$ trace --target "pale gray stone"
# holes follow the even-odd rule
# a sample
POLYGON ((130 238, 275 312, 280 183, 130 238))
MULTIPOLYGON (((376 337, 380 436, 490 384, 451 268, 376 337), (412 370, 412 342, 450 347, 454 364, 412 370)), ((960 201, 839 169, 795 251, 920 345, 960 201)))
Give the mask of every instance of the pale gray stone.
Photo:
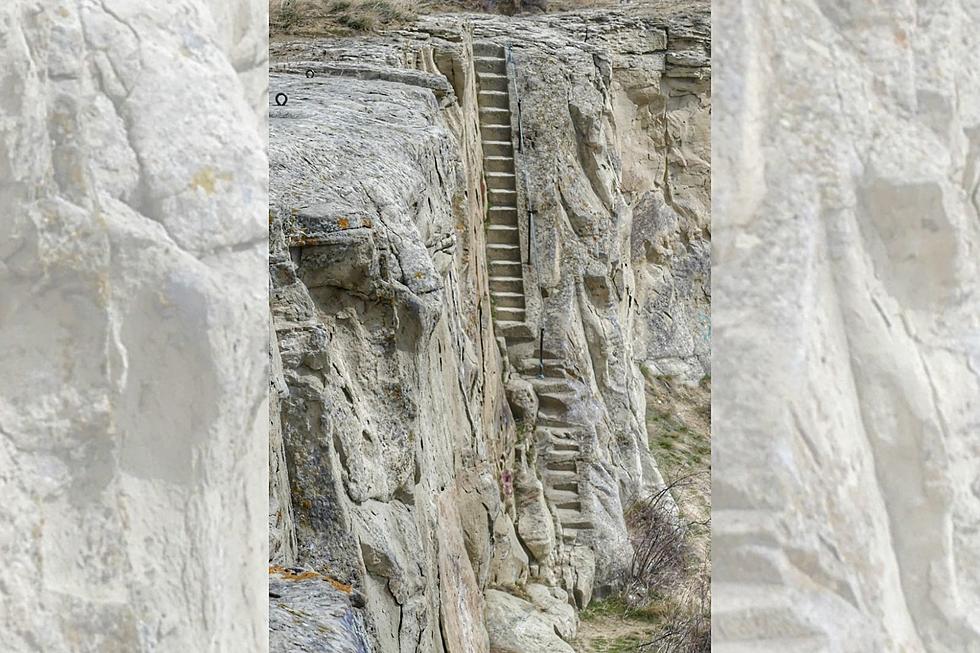
POLYGON ((266 542, 268 347, 266 224, 265 85, 261 83, 267 67, 266 5, 260 1, 147 3, 133 0, 66 1, 6 0, 0 4, 0 353, 4 372, 0 380, 0 547, 5 568, 0 595, 0 648, 8 652, 259 651, 267 647, 266 542), (235 14, 234 29, 223 19, 235 14))
POLYGON ((491 589, 486 592, 486 620, 489 633, 491 653, 526 653, 532 651, 536 653, 574 653, 574 649, 557 635, 554 618, 542 612, 529 602, 501 591, 491 589))
POLYGON ((569 651, 578 609, 618 588, 631 553, 624 515, 633 502, 664 483, 648 447, 642 366, 695 382, 708 373, 710 93, 707 5, 701 4, 526 17, 433 16, 386 35, 277 43, 269 91, 289 96, 284 106, 270 106, 272 313, 288 394, 280 398, 283 450, 291 488, 297 565, 337 570, 364 592, 364 625, 372 646, 382 652, 457 650, 569 651))
POLYGON ((718 110, 715 117, 716 184, 713 423, 713 647, 722 652, 869 651, 959 653, 980 651, 980 498, 971 488, 980 471, 977 431, 980 413, 980 309, 976 252, 980 244, 977 162, 980 151, 980 53, 974 43, 980 8, 976 2, 924 3, 885 2, 776 5, 752 1, 715 3, 718 110))

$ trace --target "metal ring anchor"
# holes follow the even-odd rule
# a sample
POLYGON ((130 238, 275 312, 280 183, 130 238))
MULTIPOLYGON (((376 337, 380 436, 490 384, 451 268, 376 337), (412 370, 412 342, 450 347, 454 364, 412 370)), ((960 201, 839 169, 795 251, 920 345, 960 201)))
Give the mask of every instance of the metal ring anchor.
POLYGON ((281 92, 276 94, 275 98, 275 102, 277 106, 285 106, 288 100, 288 96, 284 93, 281 92))
POLYGON ((307 69, 305 74, 307 78, 312 78, 315 76, 315 72, 311 69, 307 69))

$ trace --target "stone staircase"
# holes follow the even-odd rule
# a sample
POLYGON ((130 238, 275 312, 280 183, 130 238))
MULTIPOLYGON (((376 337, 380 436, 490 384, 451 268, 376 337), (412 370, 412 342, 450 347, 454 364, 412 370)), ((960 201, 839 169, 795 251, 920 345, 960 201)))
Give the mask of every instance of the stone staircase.
POLYGON ((527 322, 519 216, 509 77, 506 53, 503 47, 492 43, 474 42, 473 49, 477 79, 484 172, 488 193, 487 238, 487 261, 495 332, 504 339, 508 356, 517 372, 534 386, 539 405, 535 435, 539 466, 547 502, 560 524, 562 541, 567 548, 588 544, 587 535, 594 525, 583 512, 582 485, 585 475, 581 437, 588 432, 584 425, 574 423, 568 414, 574 400, 577 376, 559 356, 538 349, 540 345, 527 322))
POLYGON ((567 545, 584 544, 585 532, 593 529, 593 523, 582 512, 581 486, 584 474, 580 438, 583 432, 583 425, 574 423, 568 416, 568 412, 577 396, 569 379, 558 366, 548 367, 547 362, 550 357, 546 356, 545 376, 529 378, 535 389, 539 404, 535 435, 546 500, 553 509, 561 526, 563 542, 567 545))
POLYGON ((484 172, 488 195, 487 238, 487 258, 489 269, 489 282, 494 321, 498 331, 503 334, 526 325, 526 311, 521 247, 518 223, 518 207, 513 135, 508 72, 504 47, 495 44, 477 42, 473 44, 475 69, 477 74, 481 137, 484 157, 484 172))

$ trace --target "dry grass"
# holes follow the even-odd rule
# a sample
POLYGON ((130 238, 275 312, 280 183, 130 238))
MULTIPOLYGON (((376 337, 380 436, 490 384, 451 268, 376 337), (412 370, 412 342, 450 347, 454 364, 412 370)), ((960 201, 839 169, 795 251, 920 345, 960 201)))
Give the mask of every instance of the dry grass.
POLYGON ((340 35, 381 31, 403 25, 415 19, 417 15, 414 5, 406 0, 269 0, 270 30, 275 35, 310 36, 335 34, 340 35))
MULTIPOLYGON (((618 7, 623 5, 623 0, 361 0, 269 0, 270 32, 273 37, 282 36, 313 37, 327 35, 351 35, 361 33, 381 32, 406 25, 422 14, 455 13, 492 13, 510 15, 567 11, 603 7, 618 7)), ((645 5, 660 0, 629 0, 631 5, 645 5)))
POLYGON ((597 603, 582 613, 582 624, 576 650, 591 653, 702 653, 710 650, 710 378, 696 386, 683 385, 665 377, 649 377, 647 381, 647 420, 651 449, 669 486, 633 506, 627 516, 635 552, 622 596, 597 603), (668 494, 677 503, 677 513, 671 508, 668 494))

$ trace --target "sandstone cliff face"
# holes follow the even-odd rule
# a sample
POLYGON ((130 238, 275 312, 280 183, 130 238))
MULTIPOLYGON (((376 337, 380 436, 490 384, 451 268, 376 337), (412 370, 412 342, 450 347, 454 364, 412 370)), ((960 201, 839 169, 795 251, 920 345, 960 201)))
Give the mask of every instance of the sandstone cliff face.
MULTIPOLYGON (((647 446, 641 367, 694 380, 706 373, 708 190, 707 120, 710 104, 706 13, 690 10, 636 15, 606 12, 515 20, 479 16, 431 18, 384 38, 278 44, 269 94, 286 93, 285 106, 271 106, 270 147, 274 360, 282 359, 270 486, 271 562, 318 572, 352 588, 346 616, 363 618, 364 631, 341 619, 352 646, 384 651, 568 651, 576 626, 575 608, 614 588, 630 553, 623 514, 635 498, 662 482, 647 446)), ((285 650, 291 622, 273 619, 273 650, 285 650)), ((272 612, 298 609, 296 591, 271 599, 272 612)))
POLYGON ((264 9, 253 2, 44 2, 6 0, 0 4, 0 354, 0 547, 6 572, 0 584, 0 647, 5 651, 261 651, 265 642, 264 571, 249 562, 264 551, 263 521, 267 376, 265 226, 266 185, 264 80, 267 51, 264 9))
POLYGON ((979 498, 977 441, 980 389, 980 306, 978 302, 978 157, 980 153, 980 57, 972 41, 980 16, 978 3, 816 3, 787 10, 764 2, 717 2, 719 71, 716 81, 724 106, 714 140, 719 168, 717 270, 714 353, 720 382, 715 391, 714 538, 714 642, 720 651, 894 651, 946 653, 980 650, 979 498))

